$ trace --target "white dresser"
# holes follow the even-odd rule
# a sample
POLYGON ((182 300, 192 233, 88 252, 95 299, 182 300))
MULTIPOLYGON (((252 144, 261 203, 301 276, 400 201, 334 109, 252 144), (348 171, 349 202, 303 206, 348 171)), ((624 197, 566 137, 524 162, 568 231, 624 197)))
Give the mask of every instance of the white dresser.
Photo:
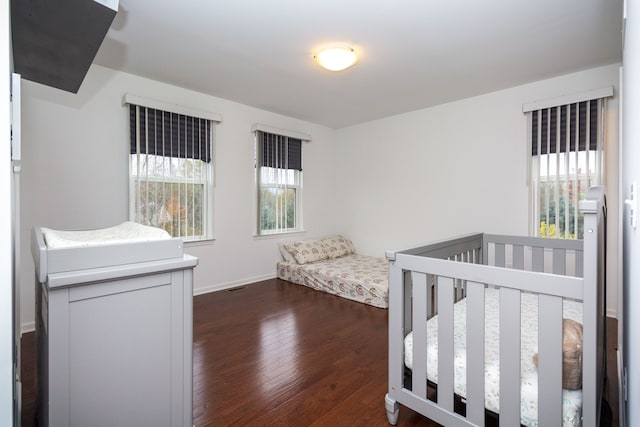
POLYGON ((36 371, 39 425, 56 427, 69 426, 134 426, 139 427, 192 426, 192 293, 193 269, 197 264, 197 258, 184 254, 182 240, 175 239, 89 244, 81 246, 49 247, 41 228, 34 228, 32 235, 32 250, 36 272, 36 336, 37 350, 36 371))

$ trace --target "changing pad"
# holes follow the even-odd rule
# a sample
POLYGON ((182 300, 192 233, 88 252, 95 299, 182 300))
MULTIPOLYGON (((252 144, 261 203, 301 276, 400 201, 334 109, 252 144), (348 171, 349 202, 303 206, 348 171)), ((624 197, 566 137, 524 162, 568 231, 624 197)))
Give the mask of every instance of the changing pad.
POLYGON ((94 230, 76 231, 64 231, 38 227, 32 229, 31 250, 39 282, 51 287, 71 285, 69 277, 79 277, 77 272, 81 270, 88 274, 94 274, 96 269, 108 270, 123 270, 122 266, 155 262, 165 262, 170 259, 177 263, 184 258, 184 245, 181 239, 172 237, 164 230, 131 222, 126 222, 114 227, 94 230))
POLYGON ((128 221, 116 226, 101 229, 74 231, 56 230, 42 227, 41 228, 47 247, 52 248, 61 248, 80 247, 94 245, 146 241, 155 240, 170 239, 171 237, 165 230, 128 221))

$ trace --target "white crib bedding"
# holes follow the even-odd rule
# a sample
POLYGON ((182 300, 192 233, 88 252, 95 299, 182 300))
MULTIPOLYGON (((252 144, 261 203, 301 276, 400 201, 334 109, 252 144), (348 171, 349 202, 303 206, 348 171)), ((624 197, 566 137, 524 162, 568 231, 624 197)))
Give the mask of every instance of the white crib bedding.
MULTIPOLYGON (((523 293, 521 301, 521 340, 521 423, 526 426, 537 427, 538 398, 537 391, 537 371, 532 358, 538 347, 537 319, 538 313, 538 299, 536 295, 523 293)), ((487 288, 485 295, 485 407, 495 413, 499 413, 499 290, 492 288, 487 288)), ((466 327, 466 298, 454 305, 454 358, 455 393, 462 397, 466 397, 466 327)), ((563 427, 580 425, 582 406, 582 390, 563 390, 563 427)), ((427 379, 437 384, 438 377, 437 368, 437 343, 438 316, 427 321, 427 379)), ((582 323, 582 303, 565 300, 563 304, 563 317, 582 323)), ((411 370, 413 366, 413 332, 405 336, 404 345, 405 364, 411 370)))
POLYGON ((277 273, 279 278, 348 299, 383 308, 388 308, 388 261, 384 258, 353 254, 335 258, 301 265, 294 262, 280 261, 277 266, 277 273))

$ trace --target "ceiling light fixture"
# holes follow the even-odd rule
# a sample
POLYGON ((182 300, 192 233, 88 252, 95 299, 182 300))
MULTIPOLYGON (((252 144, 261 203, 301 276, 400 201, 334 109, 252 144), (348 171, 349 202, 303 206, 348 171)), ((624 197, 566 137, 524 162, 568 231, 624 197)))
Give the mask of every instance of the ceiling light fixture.
POLYGON ((354 64, 357 60, 357 56, 353 48, 345 47, 330 47, 322 50, 315 55, 314 56, 315 61, 321 66, 330 71, 340 71, 348 68, 354 64))

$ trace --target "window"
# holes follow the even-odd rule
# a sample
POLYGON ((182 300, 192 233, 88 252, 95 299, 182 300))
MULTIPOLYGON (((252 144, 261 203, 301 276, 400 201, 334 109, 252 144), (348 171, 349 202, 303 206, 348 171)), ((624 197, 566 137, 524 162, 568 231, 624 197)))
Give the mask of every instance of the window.
POLYGON ((302 227, 302 139, 256 129, 255 159, 256 163, 257 213, 257 234, 261 235, 301 231, 302 227))
POLYGON ((578 212, 578 203, 589 188, 602 182, 604 158, 604 115, 606 98, 598 98, 534 110, 527 112, 529 134, 531 182, 532 234, 541 237, 583 239, 583 215, 578 212))
POLYGON ((212 179, 213 175, 212 146, 214 124, 212 120, 136 105, 130 103, 130 220, 143 224, 164 229, 174 237, 179 237, 186 241, 204 240, 213 238, 212 208, 212 179))

